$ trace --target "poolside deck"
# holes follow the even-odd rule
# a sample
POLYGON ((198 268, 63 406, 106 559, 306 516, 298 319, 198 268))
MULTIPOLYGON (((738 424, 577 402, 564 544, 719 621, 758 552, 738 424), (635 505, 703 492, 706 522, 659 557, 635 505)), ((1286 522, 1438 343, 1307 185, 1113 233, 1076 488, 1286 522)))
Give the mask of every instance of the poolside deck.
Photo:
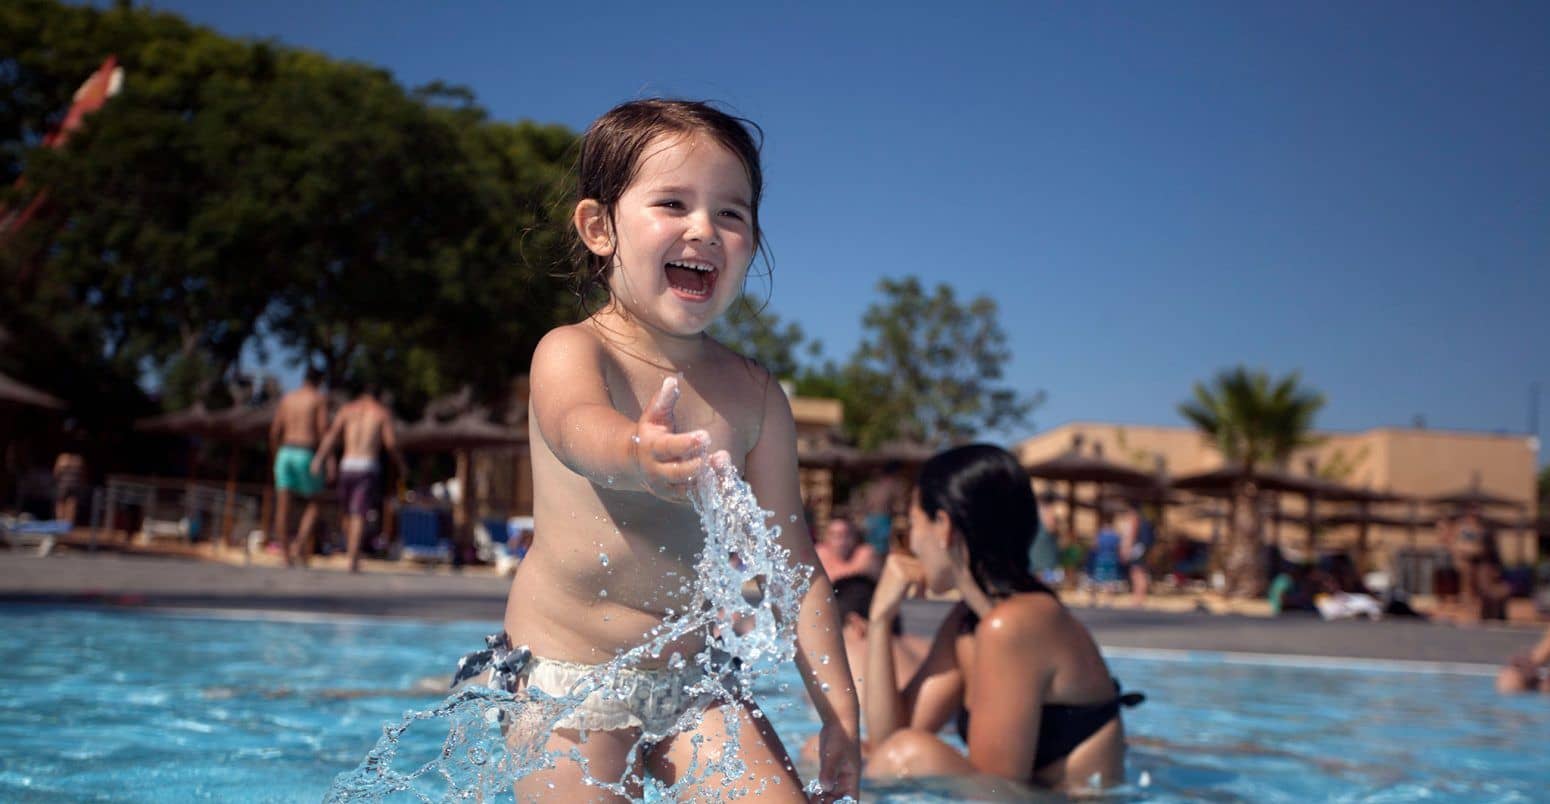
MULTIPOLYGON (((390 571, 388 564, 363 574, 252 566, 130 553, 62 553, 40 559, 28 551, 0 551, 0 604, 90 605, 153 609, 270 611, 319 616, 381 616, 441 620, 501 620, 510 581, 488 572, 390 571)), ((1542 628, 1461 626, 1405 620, 1325 622, 1306 616, 1270 618, 1232 614, 1081 608, 1073 609, 1091 627, 1103 647, 1132 650, 1217 651, 1355 659, 1498 664, 1513 653, 1530 647, 1542 628)), ((904 626, 913 633, 929 632, 948 604, 912 600, 907 604, 904 626)))

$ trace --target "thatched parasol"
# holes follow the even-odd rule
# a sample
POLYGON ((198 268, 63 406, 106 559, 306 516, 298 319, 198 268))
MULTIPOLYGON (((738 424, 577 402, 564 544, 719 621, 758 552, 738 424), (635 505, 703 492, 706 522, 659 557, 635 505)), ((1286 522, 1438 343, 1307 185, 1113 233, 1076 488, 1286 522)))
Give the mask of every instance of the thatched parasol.
POLYGON ((1154 489, 1157 485, 1155 476, 1107 460, 1101 457, 1082 455, 1072 450, 1056 457, 1025 467, 1031 477, 1055 481, 1104 483, 1142 489, 1154 489))
POLYGON ((453 509, 454 532, 461 543, 471 535, 473 488, 471 482, 470 451, 484 448, 511 447, 528 443, 528 436, 526 430, 509 427, 489 421, 488 412, 480 408, 473 408, 453 419, 442 421, 430 417, 398 429, 397 438, 400 448, 407 452, 453 452, 456 460, 456 476, 462 492, 459 503, 453 509))
MULTIPOLYGON (((1104 459, 1100 445, 1095 445, 1093 455, 1082 455, 1083 435, 1074 435, 1071 447, 1061 455, 1024 467, 1031 477, 1052 481, 1063 481, 1067 483, 1066 499, 1073 502, 1076 498, 1075 485, 1081 482, 1095 483, 1099 491, 1094 504, 1100 511, 1104 484, 1128 487, 1134 490, 1129 499, 1142 499, 1149 494, 1156 495, 1160 490, 1157 475, 1150 474, 1104 459)), ((1069 534, 1075 534, 1075 512, 1078 505, 1068 504, 1066 512, 1066 529, 1069 534)))
POLYGON ((1480 471, 1474 471, 1470 485, 1466 488, 1429 498, 1428 502, 1458 509, 1472 507, 1482 508, 1491 507, 1508 507, 1520 510, 1526 509, 1526 504, 1522 501, 1503 497, 1484 491, 1481 487, 1480 471))
MULTIPOLYGON (((261 405, 238 405, 214 411, 208 411, 201 402, 188 408, 138 420, 134 428, 144 432, 172 434, 210 439, 231 445, 228 457, 225 497, 220 532, 226 535, 229 543, 229 530, 233 520, 240 450, 243 445, 265 444, 273 418, 278 407, 278 400, 261 405)), ((266 491, 262 518, 267 519, 268 500, 266 491)))
POLYGON ((201 437, 211 437, 221 432, 215 423, 211 414, 202 403, 195 403, 192 407, 140 419, 134 422, 134 429, 144 432, 201 437))
POLYGON ((851 465, 857 460, 861 453, 854 448, 841 444, 830 444, 810 445, 798 442, 798 465, 804 468, 822 468, 831 469, 851 465))
POLYGON ((447 421, 424 420, 398 428, 398 442, 401 449, 407 452, 452 452, 475 449, 511 446, 528 442, 528 434, 524 431, 491 422, 480 412, 471 412, 447 421))
POLYGON ((868 450, 852 450, 844 464, 848 467, 864 469, 872 469, 886 466, 890 464, 898 464, 904 467, 918 467, 941 450, 934 447, 916 442, 902 441, 890 441, 868 450))
MULTIPOLYGON (((1205 496, 1227 497, 1233 494, 1238 485, 1250 477, 1242 465, 1231 465, 1208 471, 1176 478, 1169 484, 1171 488, 1187 491, 1205 496)), ((1315 477, 1300 476, 1276 469, 1259 469, 1251 477, 1258 490, 1319 496, 1343 487, 1315 477)))

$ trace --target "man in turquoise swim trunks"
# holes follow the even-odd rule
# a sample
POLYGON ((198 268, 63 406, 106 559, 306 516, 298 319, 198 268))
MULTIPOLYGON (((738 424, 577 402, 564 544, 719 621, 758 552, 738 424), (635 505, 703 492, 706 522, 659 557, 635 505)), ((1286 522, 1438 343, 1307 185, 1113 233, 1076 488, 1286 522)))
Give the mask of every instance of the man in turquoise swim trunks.
POLYGON ((279 546, 287 567, 299 562, 305 565, 311 542, 309 536, 319 514, 315 497, 323 489, 323 479, 311 470, 315 449, 327 423, 327 397, 318 389, 322 374, 316 368, 308 368, 301 387, 286 394, 280 401, 270 429, 270 444, 275 457, 273 466, 277 498, 275 528, 279 535, 279 546), (294 551, 288 527, 292 494, 302 497, 305 501, 294 551))

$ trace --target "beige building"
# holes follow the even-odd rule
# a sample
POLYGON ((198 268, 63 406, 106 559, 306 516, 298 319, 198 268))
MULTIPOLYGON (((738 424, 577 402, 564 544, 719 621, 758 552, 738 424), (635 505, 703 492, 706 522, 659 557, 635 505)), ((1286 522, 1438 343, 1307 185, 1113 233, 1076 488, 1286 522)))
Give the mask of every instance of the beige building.
MULTIPOLYGON (((1424 429, 1377 428, 1363 432, 1316 432, 1317 444, 1297 451, 1286 469, 1300 475, 1312 468, 1325 479, 1355 487, 1398 494, 1422 500, 1472 489, 1520 503, 1522 508, 1488 507, 1484 513, 1510 527, 1537 520, 1536 497, 1537 438, 1521 434, 1507 435, 1424 429)), ((1052 458, 1072 448, 1079 437, 1087 454, 1096 449, 1109 460, 1148 472, 1161 471, 1174 478, 1219 468, 1223 462, 1217 450, 1196 430, 1185 427, 1163 427, 1075 421, 1021 442, 1014 450, 1025 465, 1052 458)), ((1377 555, 1410 546, 1424 548, 1436 545, 1432 526, 1440 507, 1422 503, 1373 504, 1372 511, 1397 520, 1415 520, 1415 525, 1371 526, 1368 538, 1377 555)), ((1501 543, 1504 559, 1510 564, 1537 560, 1537 547, 1530 528, 1503 527, 1501 543)), ((1170 509, 1168 527, 1196 538, 1209 538, 1213 520, 1198 506, 1170 509)), ((1294 495, 1285 495, 1282 511, 1290 521, 1278 525, 1281 542, 1294 547, 1306 543, 1306 530, 1297 520, 1304 502, 1294 495)), ((1327 527, 1318 534, 1320 548, 1354 545, 1359 529, 1353 525, 1327 527)), ((1091 512, 1078 512, 1077 531, 1088 534, 1095 525, 1091 512)), ((1322 514, 1351 508, 1325 503, 1316 510, 1322 514)))

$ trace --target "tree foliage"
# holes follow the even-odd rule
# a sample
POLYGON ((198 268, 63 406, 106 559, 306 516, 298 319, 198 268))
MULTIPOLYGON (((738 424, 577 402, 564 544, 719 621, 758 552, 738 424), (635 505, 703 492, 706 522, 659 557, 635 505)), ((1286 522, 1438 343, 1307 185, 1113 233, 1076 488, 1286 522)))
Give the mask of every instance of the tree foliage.
POLYGON ((398 389, 400 408, 411 411, 430 397, 469 385, 488 397, 525 368, 538 338, 568 313, 553 271, 563 257, 552 202, 575 140, 563 127, 490 121, 465 89, 438 84, 406 91, 385 71, 267 42, 237 41, 169 15, 121 6, 109 11, 28 0, 0 8, 0 179, 26 173, 25 186, 5 200, 11 206, 44 187, 50 201, 34 224, 7 244, 5 270, 20 278, 23 262, 37 263, 28 287, 12 290, 10 328, 21 335, 42 328, 86 354, 100 354, 122 378, 150 377, 174 406, 218 394, 247 347, 261 340, 284 346, 339 380, 354 373, 398 389), (127 75, 124 88, 59 152, 35 147, 67 109, 72 91, 109 54, 116 54, 127 75))
POLYGON ((1283 467, 1295 449, 1314 443, 1311 434, 1313 418, 1326 402, 1322 394, 1300 386, 1300 375, 1295 372, 1274 380, 1265 372, 1239 366, 1219 373, 1210 386, 1196 382, 1192 398, 1179 406, 1180 414, 1208 437, 1227 461, 1246 467, 1249 471, 1268 466, 1283 467))
POLYGON ((793 380, 798 394, 839 399, 845 404, 844 436, 861 448, 873 448, 892 441, 910 441, 935 446, 961 442, 981 432, 1026 425, 1028 414, 1039 404, 1042 394, 1023 395, 1002 383, 1004 366, 1011 356, 994 301, 984 297, 962 302, 948 285, 938 285, 929 294, 917 278, 883 279, 877 287, 881 298, 868 307, 862 320, 864 339, 843 363, 821 359, 821 343, 808 339, 799 324, 783 321, 762 303, 744 294, 712 329, 712 334, 730 347, 761 362, 779 378, 793 380))
POLYGON ((867 406, 859 437, 864 446, 897 439, 938 446, 964 441, 979 432, 1026 425, 1028 416, 1041 400, 1040 395, 1025 395, 1002 383, 1004 367, 1011 355, 994 300, 982 296, 961 303, 950 285, 938 284, 929 294, 915 276, 882 280, 877 287, 882 299, 869 306, 863 317, 864 338, 845 371, 848 382, 879 391, 875 404, 867 406))

